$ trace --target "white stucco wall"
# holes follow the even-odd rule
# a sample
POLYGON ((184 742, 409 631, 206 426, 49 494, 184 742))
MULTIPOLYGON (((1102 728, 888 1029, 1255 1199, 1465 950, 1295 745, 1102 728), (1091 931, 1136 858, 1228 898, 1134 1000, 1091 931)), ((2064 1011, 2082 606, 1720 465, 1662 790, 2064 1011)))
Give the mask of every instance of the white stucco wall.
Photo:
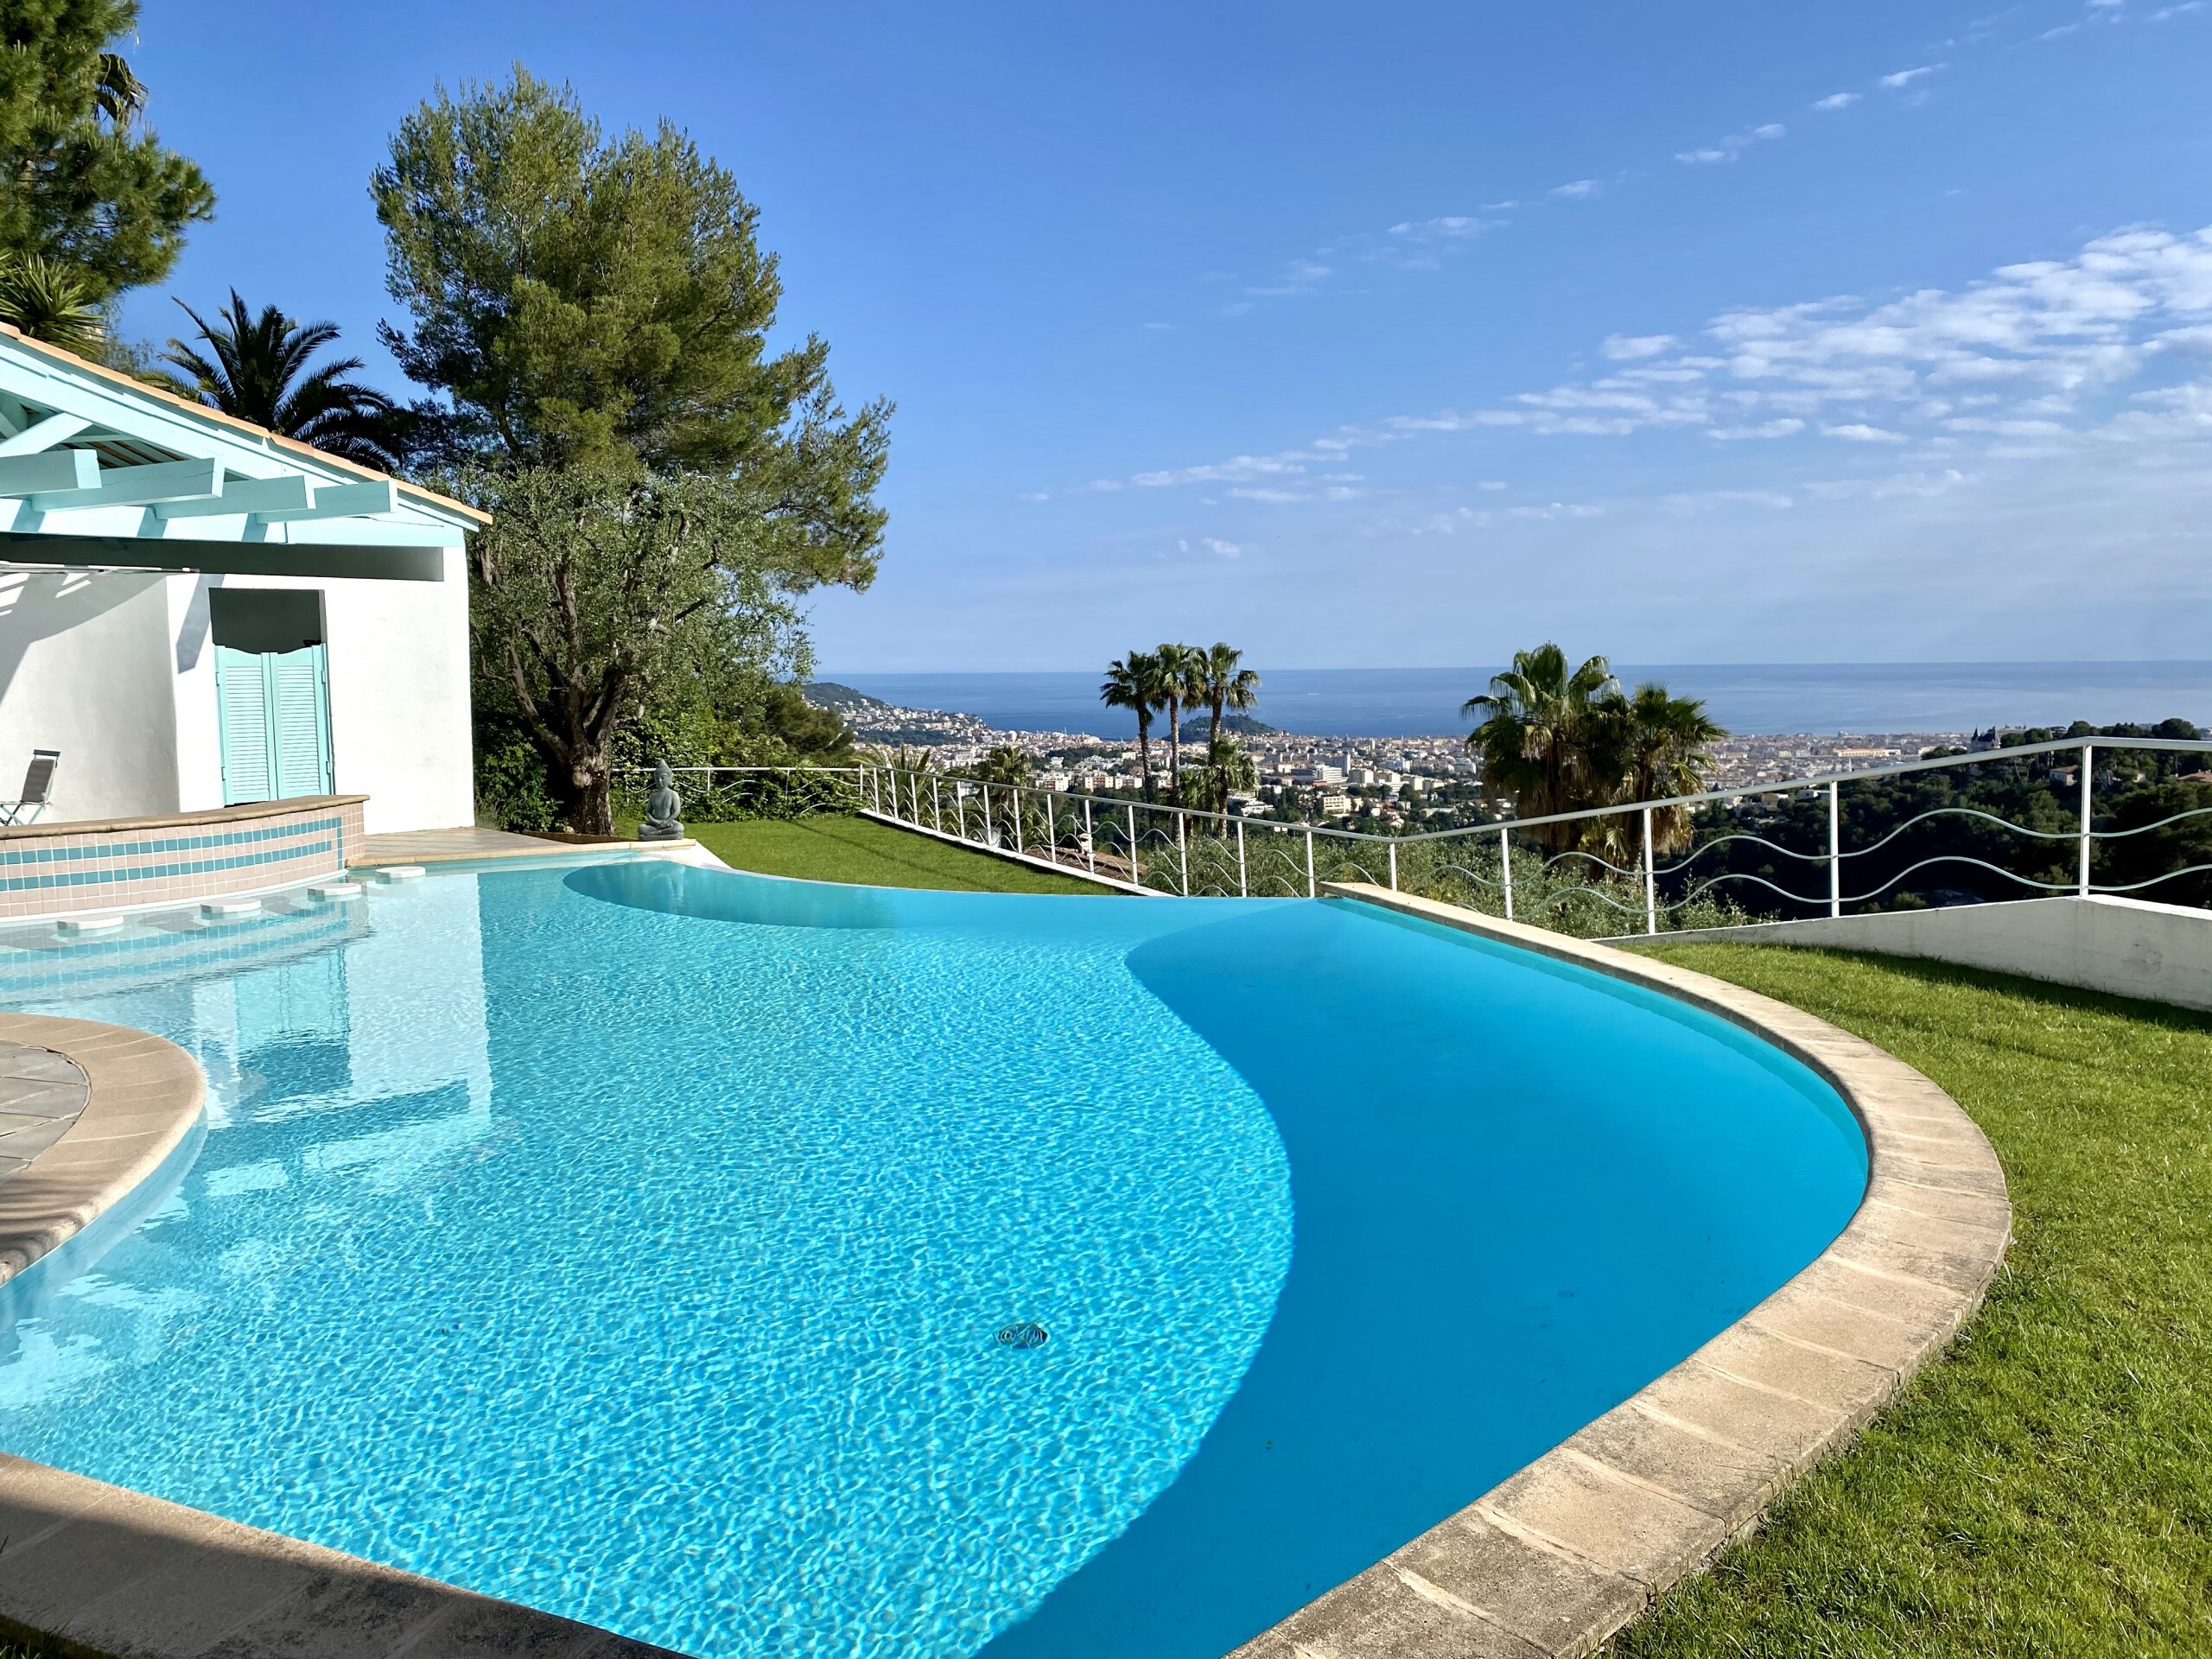
POLYGON ((180 810, 168 585, 175 579, 143 574, 0 571, 0 798, 16 798, 34 747, 60 750, 54 800, 45 821, 166 814, 180 810))
POLYGON ((302 583, 324 589, 327 630, 334 771, 338 792, 366 794, 365 826, 368 834, 469 825, 474 817, 468 636, 468 588, 463 553, 458 547, 444 550, 445 579, 438 582, 360 581, 302 583))
POLYGON ((1938 960, 2195 1008, 2212 1009, 2212 912, 2120 898, 2056 898, 1792 921, 1664 935, 1665 939, 1835 947, 1938 960))
POLYGON ((219 806, 222 794, 212 644, 209 639, 206 587, 321 590, 327 631, 334 787, 339 793, 365 795, 367 833, 464 826, 474 822, 466 571, 459 549, 445 551, 445 580, 437 582, 268 577, 172 578, 171 609, 178 666, 176 738, 184 810, 219 806))
POLYGON ((474 820, 465 569, 457 549, 446 553, 447 580, 439 582, 0 571, 0 798, 14 798, 34 747, 61 750, 55 798, 44 821, 100 819, 208 810, 223 805, 213 654, 207 594, 212 587, 314 588, 324 594, 334 782, 337 792, 365 794, 368 832, 464 826, 474 820))

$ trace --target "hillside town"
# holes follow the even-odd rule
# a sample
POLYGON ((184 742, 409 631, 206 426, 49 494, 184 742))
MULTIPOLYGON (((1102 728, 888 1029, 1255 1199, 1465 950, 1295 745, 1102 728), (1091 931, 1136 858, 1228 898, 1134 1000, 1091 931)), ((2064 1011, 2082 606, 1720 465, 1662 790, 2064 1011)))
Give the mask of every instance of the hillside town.
MULTIPOLYGON (((1382 737, 1294 734, 1258 727, 1243 739, 1257 778, 1254 787, 1230 797, 1231 812, 1323 822, 1368 818, 1389 825, 1444 828, 1500 815, 1500 804, 1488 800, 1464 734, 1382 737)), ((1135 741, 1083 732, 996 728, 969 714, 895 706, 841 685, 822 683, 807 688, 808 699, 844 718, 862 744, 903 751, 941 771, 972 769, 995 750, 1014 749, 1032 761, 1038 788, 1121 797, 1140 793, 1144 785, 1139 746, 1135 741)), ((1730 735, 1712 745, 1709 788, 1722 790, 1872 769, 1916 759, 1932 748, 1970 747, 1975 734, 1955 732, 1730 735)), ((1185 725, 1182 759, 1186 766, 1204 764, 1205 726, 1202 717, 1185 725)), ((1155 774, 1169 765, 1166 734, 1156 728, 1151 742, 1155 774)))

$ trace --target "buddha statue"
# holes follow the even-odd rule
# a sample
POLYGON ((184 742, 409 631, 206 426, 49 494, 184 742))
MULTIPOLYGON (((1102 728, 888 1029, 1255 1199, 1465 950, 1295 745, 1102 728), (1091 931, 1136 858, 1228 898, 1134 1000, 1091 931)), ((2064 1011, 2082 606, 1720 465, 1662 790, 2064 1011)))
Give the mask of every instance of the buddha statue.
POLYGON ((673 773, 665 760, 654 763, 653 785, 646 798, 645 815, 639 831, 639 841, 669 841, 684 838, 684 826, 677 820, 683 802, 674 787, 673 773))

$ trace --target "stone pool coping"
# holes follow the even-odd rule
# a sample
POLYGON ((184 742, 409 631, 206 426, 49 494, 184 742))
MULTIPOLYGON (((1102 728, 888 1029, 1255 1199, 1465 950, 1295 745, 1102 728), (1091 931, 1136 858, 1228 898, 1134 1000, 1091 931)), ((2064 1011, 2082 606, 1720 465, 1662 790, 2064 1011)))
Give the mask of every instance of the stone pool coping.
POLYGON ((1986 1137, 1952 1099, 1925 1076, 1870 1044, 1792 1007, 1706 976, 1368 884, 1325 883, 1321 891, 1533 951, 1669 995, 1754 1033, 1807 1065, 1836 1089, 1861 1123, 1869 1149, 1869 1183, 1859 1209, 1829 1248, 1786 1285, 1680 1364, 1462 1510, 1234 1651, 1236 1659, 1563 1659, 1589 1654, 1732 1540, 1750 1531, 1783 1488, 1844 1444, 1950 1340, 1979 1305, 2010 1241, 2011 1211, 2003 1171, 1986 1137))
POLYGON ((0 1039, 59 1052, 82 1071, 89 1093, 73 1125, 0 1186, 0 1284, 4 1282, 84 1229, 149 1177, 197 1122, 205 1101, 205 1079, 197 1064, 179 1047, 151 1033, 93 1021, 0 1012, 0 1039))
MULTIPOLYGON (((206 1656, 410 1656, 410 1659, 459 1659, 529 1654, 534 1659, 650 1659, 668 1651, 578 1623, 10 1455, 0 1454, 0 1636, 66 1654, 125 1659, 200 1659, 206 1656)), ((57 1248, 149 1179, 199 1121, 205 1102, 205 1075, 187 1052, 153 1033, 86 1020, 0 1013, 0 1039, 54 1050, 83 1071, 90 1095, 74 1125, 0 1186, 0 1283, 57 1248)))

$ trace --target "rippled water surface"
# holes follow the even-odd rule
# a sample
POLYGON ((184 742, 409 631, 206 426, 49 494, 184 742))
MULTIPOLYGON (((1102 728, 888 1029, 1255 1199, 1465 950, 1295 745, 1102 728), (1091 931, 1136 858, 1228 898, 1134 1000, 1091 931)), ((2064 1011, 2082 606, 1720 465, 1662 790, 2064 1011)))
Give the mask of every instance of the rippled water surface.
POLYGON ((1858 1202, 1865 1150, 1837 1101, 1804 1071, 1702 1016, 1535 959, 1344 904, 887 893, 637 864, 447 874, 217 930, 157 923, 97 944, 0 938, 0 996, 10 1006, 142 1026, 187 1046, 211 1077, 207 1129, 131 1206, 0 1294, 0 1446, 17 1452, 699 1654, 1210 1657, 1442 1516, 1658 1373, 1816 1255, 1858 1202), (997 1340, 1020 1321, 1047 1333, 1039 1347, 997 1340))

